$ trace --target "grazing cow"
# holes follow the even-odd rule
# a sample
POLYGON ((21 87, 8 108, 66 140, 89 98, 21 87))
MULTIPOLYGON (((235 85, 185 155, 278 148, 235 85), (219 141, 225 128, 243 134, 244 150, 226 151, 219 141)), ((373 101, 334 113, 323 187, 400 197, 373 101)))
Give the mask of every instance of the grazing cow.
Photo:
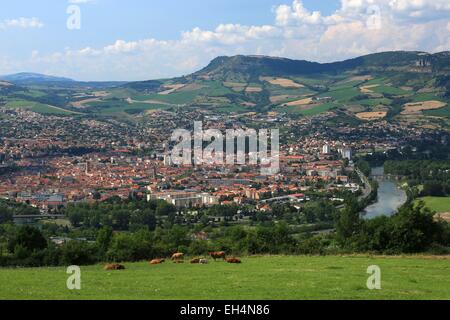
POLYGON ((171 259, 172 261, 176 261, 184 259, 184 254, 182 253, 177 253, 173 254, 171 259))
POLYGON ((158 265, 163 263, 166 261, 163 259, 153 259, 155 260, 151 260, 150 263, 152 265, 158 265))
POLYGON ((225 261, 226 259, 226 253, 222 251, 223 252, 212 252, 208 254, 214 259, 215 262, 217 259, 221 259, 225 261))
POLYGON ((226 259, 226 262, 232 264, 241 264, 241 260, 237 258, 231 257, 233 258, 230 258, 226 259))
POLYGON ((104 270, 110 271, 115 270, 125 270, 125 266, 124 266, 120 264, 109 264, 104 267, 104 270))
POLYGON ((200 259, 199 263, 204 265, 208 264, 208 260, 206 259, 200 259))
POLYGON ((199 258, 195 258, 191 260, 190 263, 193 264, 200 264, 200 260, 202 259, 199 258))

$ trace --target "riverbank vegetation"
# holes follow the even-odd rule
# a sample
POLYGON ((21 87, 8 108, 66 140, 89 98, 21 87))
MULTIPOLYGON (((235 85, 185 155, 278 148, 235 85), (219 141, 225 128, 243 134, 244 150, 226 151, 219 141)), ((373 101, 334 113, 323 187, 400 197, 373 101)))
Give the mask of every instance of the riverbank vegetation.
POLYGON ((407 183, 410 188, 415 188, 417 196, 445 196, 450 195, 450 160, 444 161, 422 160, 410 160, 408 161, 387 161, 385 164, 385 173, 388 174, 398 176, 407 183))

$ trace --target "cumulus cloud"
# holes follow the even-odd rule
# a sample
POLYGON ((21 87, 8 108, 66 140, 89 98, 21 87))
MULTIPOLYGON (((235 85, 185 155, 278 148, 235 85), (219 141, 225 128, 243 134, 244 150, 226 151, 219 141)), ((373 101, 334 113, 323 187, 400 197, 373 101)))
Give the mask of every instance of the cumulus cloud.
POLYGON ((302 23, 311 24, 318 24, 324 22, 324 18, 320 12, 318 11, 311 12, 304 7, 303 3, 299 0, 295 0, 291 6, 287 5, 280 5, 276 10, 276 21, 278 25, 284 26, 292 24, 302 23))
MULTIPOLYGON (((450 4, 448 0, 341 0, 341 7, 328 16, 320 12, 308 10, 301 0, 295 0, 291 3, 275 7, 273 24, 263 25, 221 24, 209 31, 198 28, 183 32, 177 40, 161 40, 152 38, 129 41, 121 39, 102 47, 93 46, 77 49, 68 49, 56 53, 44 55, 35 52, 28 61, 22 62, 21 70, 31 69, 86 80, 139 80, 175 76, 190 73, 202 67, 218 55, 255 54, 279 56, 298 59, 305 59, 323 62, 340 60, 374 52, 393 50, 416 50, 433 52, 450 50, 450 4)), ((85 0, 70 0, 80 2, 85 0)))
POLYGON ((214 31, 202 30, 199 28, 195 28, 191 31, 183 33, 181 40, 184 42, 200 42, 221 44, 230 45, 234 45, 252 40, 258 40, 276 38, 282 35, 282 30, 273 26, 268 25, 258 26, 244 26, 237 24, 220 24, 214 31))

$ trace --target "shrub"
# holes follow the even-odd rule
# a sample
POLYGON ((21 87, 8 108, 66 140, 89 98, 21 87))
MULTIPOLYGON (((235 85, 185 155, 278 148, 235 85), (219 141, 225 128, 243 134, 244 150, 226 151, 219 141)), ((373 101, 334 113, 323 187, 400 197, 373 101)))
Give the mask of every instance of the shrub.
POLYGON ((64 265, 89 265, 98 262, 97 257, 97 247, 94 245, 86 242, 76 241, 70 241, 61 247, 61 263, 64 265))

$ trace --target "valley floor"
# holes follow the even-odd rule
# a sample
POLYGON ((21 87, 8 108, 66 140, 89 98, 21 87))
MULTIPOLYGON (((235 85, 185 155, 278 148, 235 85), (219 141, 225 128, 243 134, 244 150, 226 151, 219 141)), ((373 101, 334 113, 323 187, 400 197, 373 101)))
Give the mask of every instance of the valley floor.
POLYGON ((252 299, 256 300, 315 299, 450 299, 450 257, 420 256, 393 257, 343 256, 310 257, 301 256, 266 256, 244 258, 242 265, 232 265, 221 262, 211 262, 207 265, 174 264, 169 262, 163 265, 151 266, 147 262, 125 264, 127 269, 123 271, 104 271, 101 265, 81 267, 81 291, 71 291, 67 289, 66 282, 69 276, 64 268, 6 269, 0 269, 0 300, 14 299, 25 300, 43 299, 47 300, 95 300, 99 299, 116 300, 128 299, 147 300, 204 300, 213 299, 236 300, 252 299), (366 270, 373 265, 379 266, 381 270, 382 290, 369 290, 366 285, 369 275, 366 270))

